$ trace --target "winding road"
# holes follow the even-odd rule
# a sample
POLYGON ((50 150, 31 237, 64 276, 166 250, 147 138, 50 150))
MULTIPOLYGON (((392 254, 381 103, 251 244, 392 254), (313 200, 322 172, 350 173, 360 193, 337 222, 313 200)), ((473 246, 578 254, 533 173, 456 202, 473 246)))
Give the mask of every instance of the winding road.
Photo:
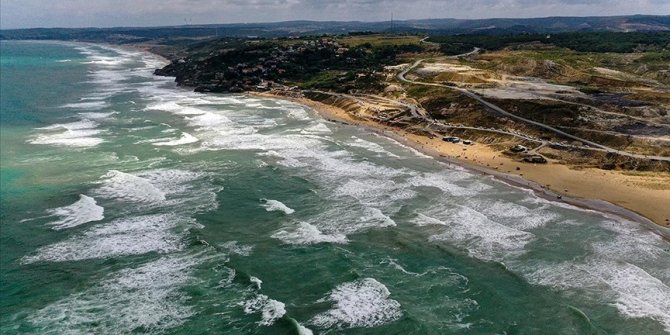
MULTIPOLYGON (((598 149, 628 157, 640 159, 646 159, 670 162, 670 157, 656 156, 652 156, 635 154, 609 147, 568 133, 543 123, 524 118, 509 112, 485 100, 473 92, 463 88, 445 85, 443 84, 414 81, 405 78, 405 75, 421 64, 426 59, 419 59, 397 75, 398 80, 407 83, 419 85, 439 87, 451 89, 459 92, 475 100, 488 109, 500 114, 519 121, 536 126, 545 130, 555 133, 564 137, 579 141, 583 143, 598 149)), ((450 57, 463 57, 479 52, 478 47, 474 50, 468 53, 450 57)))

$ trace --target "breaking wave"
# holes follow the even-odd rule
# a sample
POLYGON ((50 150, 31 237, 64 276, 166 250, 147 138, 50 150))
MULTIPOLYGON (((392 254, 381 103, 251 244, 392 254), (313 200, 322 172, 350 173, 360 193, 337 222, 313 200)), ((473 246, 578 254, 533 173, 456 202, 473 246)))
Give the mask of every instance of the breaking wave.
POLYGON ((61 216, 60 220, 55 221, 48 223, 52 228, 57 230, 75 227, 90 222, 99 221, 104 219, 104 208, 98 205, 94 199, 84 195, 80 195, 80 199, 71 205, 48 210, 48 213, 55 216, 61 216))

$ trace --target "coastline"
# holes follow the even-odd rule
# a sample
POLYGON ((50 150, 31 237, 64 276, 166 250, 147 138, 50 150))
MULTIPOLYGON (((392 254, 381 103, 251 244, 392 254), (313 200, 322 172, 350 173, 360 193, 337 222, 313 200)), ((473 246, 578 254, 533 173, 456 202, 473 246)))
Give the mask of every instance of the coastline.
MULTIPOLYGON (((458 144, 447 143, 438 138, 432 139, 387 126, 368 120, 356 118, 341 108, 302 97, 294 97, 266 92, 247 92, 247 95, 285 100, 300 104, 314 110, 327 120, 360 127, 398 142, 444 163, 457 165, 477 174, 488 176, 512 186, 530 190, 537 196, 547 200, 567 204, 583 209, 596 211, 606 216, 616 216, 642 224, 669 241, 670 238, 670 210, 670 189, 656 189, 640 186, 634 175, 627 175, 618 171, 608 171, 596 169, 587 169, 575 170, 561 164, 543 164, 539 165, 518 162, 484 145, 465 146, 458 144)), ((667 180, 670 184, 670 175, 658 177, 667 180)))
MULTIPOLYGON (((515 161, 484 145, 473 145, 466 148, 461 145, 447 143, 438 138, 432 139, 380 124, 376 122, 354 117, 343 109, 303 97, 294 97, 268 92, 246 92, 247 95, 290 101, 311 108, 327 120, 362 127, 381 136, 387 137, 444 163, 457 165, 477 174, 488 176, 512 186, 529 190, 537 196, 550 201, 563 203, 583 209, 596 211, 606 216, 611 215, 640 223, 670 242, 670 204, 670 186, 664 189, 656 190, 637 186, 638 181, 632 176, 627 176, 620 172, 595 169, 574 170, 565 165, 557 164, 532 165, 515 161), (517 165, 522 170, 516 171, 517 165), (470 156, 463 155, 466 151, 470 156)), ((166 58, 149 50, 147 47, 135 46, 135 50, 142 50, 168 63, 166 58)), ((670 172, 663 179, 670 185, 670 172)))
MULTIPOLYGON (((668 186, 658 189, 640 186, 644 181, 632 174, 628 175, 619 171, 608 171, 591 168, 577 170, 561 164, 531 164, 518 162, 484 145, 478 144, 466 147, 459 144, 444 143, 440 138, 431 139, 369 120, 354 117, 341 108, 302 97, 294 97, 268 92, 246 92, 247 95, 286 100, 309 107, 328 120, 361 127, 377 134, 394 140, 444 163, 458 165, 472 172, 488 176, 512 186, 530 190, 541 198, 599 212, 605 215, 612 215, 643 224, 670 241, 670 181, 670 174, 651 177, 662 181, 646 181, 647 185, 655 183, 668 186)), ((150 50, 148 46, 143 44, 131 45, 119 45, 107 43, 76 42, 76 43, 95 44, 148 53, 164 64, 170 63, 167 58, 150 50)))
MULTIPOLYGON (((452 145, 404 132, 405 127, 371 119, 347 99, 299 100, 268 95, 193 92, 193 87, 176 85, 174 78, 152 75, 154 66, 163 66, 146 52, 122 53, 96 47, 80 48, 83 54, 57 64, 71 47, 16 48, 7 54, 26 54, 26 66, 4 77, 14 88, 8 132, 8 184, 3 229, 3 282, 7 283, 2 318, 8 327, 41 331, 124 332, 146 329, 165 333, 196 332, 233 328, 260 332, 400 332, 415 329, 438 333, 449 330, 484 333, 494 329, 538 330, 549 333, 570 329, 638 332, 662 335, 670 325, 664 306, 670 301, 670 241, 643 225, 607 213, 578 207, 531 189, 522 177, 483 167, 459 154, 483 161, 488 145, 452 145), (30 63, 39 55, 48 55, 49 62, 30 63), (509 301, 508 307, 500 310, 500 301, 509 301)), ((420 128, 409 122, 408 131, 420 128)))

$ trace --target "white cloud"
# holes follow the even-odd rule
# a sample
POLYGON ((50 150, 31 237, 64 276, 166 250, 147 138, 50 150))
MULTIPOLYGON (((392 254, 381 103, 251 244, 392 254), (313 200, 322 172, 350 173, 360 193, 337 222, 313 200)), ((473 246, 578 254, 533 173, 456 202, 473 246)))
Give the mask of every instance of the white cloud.
POLYGON ((189 23, 267 22, 302 19, 317 20, 350 20, 379 21, 388 20, 393 12, 396 19, 441 18, 531 17, 546 16, 572 16, 670 13, 670 0, 438 0, 342 0, 338 1, 318 0, 138 0, 1 0, 0 5, 0 24, 2 28, 29 27, 136 26, 169 25, 189 23))

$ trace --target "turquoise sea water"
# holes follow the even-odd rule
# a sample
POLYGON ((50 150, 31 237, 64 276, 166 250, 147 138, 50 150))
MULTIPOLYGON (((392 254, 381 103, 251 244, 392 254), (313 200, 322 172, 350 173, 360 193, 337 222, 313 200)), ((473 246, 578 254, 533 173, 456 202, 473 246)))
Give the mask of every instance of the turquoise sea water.
POLYGON ((327 122, 312 111, 292 103, 235 95, 203 95, 176 88, 171 79, 151 75, 162 62, 149 54, 103 46, 61 43, 1 42, 0 333, 5 334, 611 334, 662 334, 670 332, 670 244, 637 224, 537 198, 533 194, 455 167, 448 167, 388 139, 352 127, 327 122))

